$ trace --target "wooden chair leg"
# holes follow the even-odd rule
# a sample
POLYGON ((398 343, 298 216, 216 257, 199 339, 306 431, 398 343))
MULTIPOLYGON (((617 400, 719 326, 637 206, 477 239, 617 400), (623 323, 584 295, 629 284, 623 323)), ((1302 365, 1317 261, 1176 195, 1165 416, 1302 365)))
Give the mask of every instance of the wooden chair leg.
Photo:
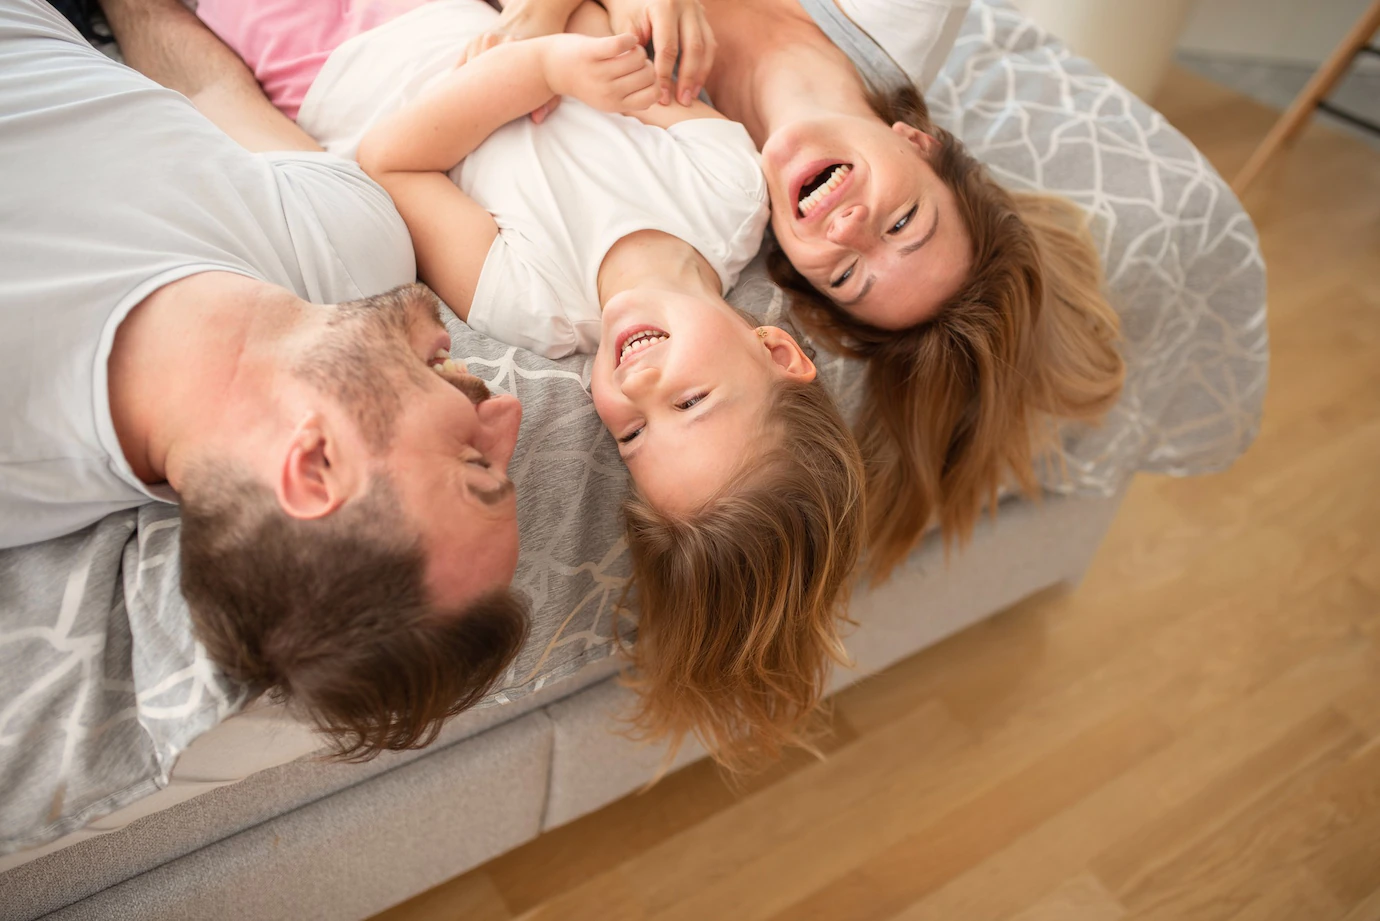
POLYGON ((1262 170, 1268 161, 1300 132, 1319 104, 1338 83, 1355 57, 1380 27, 1380 0, 1375 0, 1367 11, 1363 14, 1326 62, 1321 66, 1232 181, 1233 190, 1240 195, 1262 170))

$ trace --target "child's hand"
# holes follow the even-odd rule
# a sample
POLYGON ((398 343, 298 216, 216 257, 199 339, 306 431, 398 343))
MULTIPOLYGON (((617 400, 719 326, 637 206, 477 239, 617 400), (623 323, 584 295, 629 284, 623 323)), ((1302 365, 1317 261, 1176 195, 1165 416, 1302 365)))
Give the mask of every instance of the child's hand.
POLYGON ((544 73, 553 94, 572 96, 599 110, 610 112, 627 112, 645 109, 657 101, 659 91, 656 72, 635 34, 625 34, 597 38, 571 34, 546 37, 543 57, 544 73))

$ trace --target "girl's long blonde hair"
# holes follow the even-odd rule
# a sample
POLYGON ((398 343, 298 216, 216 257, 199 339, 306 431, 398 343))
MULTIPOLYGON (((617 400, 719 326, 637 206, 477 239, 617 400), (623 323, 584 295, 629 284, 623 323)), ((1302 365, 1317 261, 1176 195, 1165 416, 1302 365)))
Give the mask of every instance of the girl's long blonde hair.
POLYGON ((964 286, 928 321, 901 331, 883 330, 857 320, 818 292, 774 246, 768 257, 773 278, 791 293, 793 310, 810 332, 834 351, 866 361, 865 399, 856 428, 867 471, 868 575, 880 581, 909 553, 933 519, 949 541, 966 542, 985 504, 995 508, 1000 487, 1012 482, 1028 494, 1037 493, 1036 459, 1056 445, 1056 428, 1061 420, 1096 421, 1116 403, 1123 385, 1124 363, 1117 346, 1120 322, 1103 295, 1100 263, 1081 210, 1061 197, 1004 190, 952 134, 932 124, 920 93, 910 88, 872 100, 875 111, 888 124, 903 120, 940 141, 930 165, 952 191, 972 242, 973 266, 964 286))
POLYGON ((721 764, 733 770, 758 766, 777 757, 784 745, 808 745, 810 718, 822 699, 833 662, 847 662, 841 635, 852 576, 864 542, 864 473, 861 455, 845 421, 820 383, 778 383, 760 438, 762 447, 743 464, 735 481, 691 515, 676 516, 661 512, 635 494, 624 505, 626 532, 633 564, 632 588, 640 610, 637 642, 630 651, 636 667, 627 681, 639 694, 632 722, 634 737, 671 742, 668 761, 687 733, 695 735, 721 764))

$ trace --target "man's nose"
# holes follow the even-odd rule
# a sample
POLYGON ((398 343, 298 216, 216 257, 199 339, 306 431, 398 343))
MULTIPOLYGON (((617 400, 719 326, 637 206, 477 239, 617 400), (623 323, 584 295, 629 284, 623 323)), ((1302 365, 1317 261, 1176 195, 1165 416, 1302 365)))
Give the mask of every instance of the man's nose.
POLYGON ((867 229, 868 210, 864 204, 855 204, 844 207, 832 217, 825 236, 832 242, 841 245, 858 245, 867 229))
POLYGON ((517 399, 509 395, 496 395, 476 405, 475 410, 481 424, 484 444, 479 447, 493 466, 505 474, 516 446, 522 415, 522 407, 517 399))

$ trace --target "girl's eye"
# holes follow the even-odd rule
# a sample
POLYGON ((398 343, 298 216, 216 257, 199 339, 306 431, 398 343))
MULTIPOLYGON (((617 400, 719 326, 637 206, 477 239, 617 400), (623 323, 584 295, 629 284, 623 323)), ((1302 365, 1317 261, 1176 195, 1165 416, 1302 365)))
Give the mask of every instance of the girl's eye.
POLYGON ((853 274, 856 267, 856 262, 837 278, 830 283, 830 288, 840 288, 853 274))
POLYGON ((621 446, 629 443, 637 437, 643 431, 643 427, 640 427, 635 430, 616 439, 621 446))
POLYGON ((677 408, 681 410, 688 410, 701 401, 707 396, 707 393, 700 393, 691 397, 686 400, 676 404, 677 408))
POLYGON ((918 209, 918 204, 912 207, 899 221, 890 228, 889 233, 894 234, 898 233, 906 227, 911 221, 915 215, 918 209))

